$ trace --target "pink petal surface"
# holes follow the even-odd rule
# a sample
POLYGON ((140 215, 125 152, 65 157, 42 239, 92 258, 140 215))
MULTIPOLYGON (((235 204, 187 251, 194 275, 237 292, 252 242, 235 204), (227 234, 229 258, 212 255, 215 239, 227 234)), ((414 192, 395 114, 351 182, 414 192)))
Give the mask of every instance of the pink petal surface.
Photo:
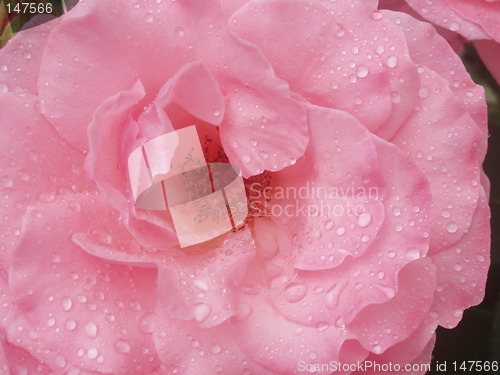
MULTIPOLYGON (((490 38, 500 43, 500 4, 496 1, 485 1, 463 0, 446 0, 450 8, 457 12, 459 14, 467 21, 473 22, 478 25, 488 34, 490 38)), ((484 39, 482 38, 474 38, 477 39, 484 39)))
POLYGON ((39 202, 49 202, 54 200, 56 195, 69 192, 94 191, 95 189, 89 182, 82 168, 84 156, 61 139, 46 120, 39 112, 40 105, 38 99, 30 95, 16 95, 12 93, 1 94, 0 107, 0 125, 4 130, 0 142, 1 183, 0 188, 3 198, 0 205, 2 213, 0 267, 4 268, 4 262, 8 262, 13 247, 18 240, 21 232, 21 219, 23 214, 28 207, 39 202), (39 141, 44 138, 44 142, 39 141))
MULTIPOLYGON (((269 297, 265 291, 260 291, 255 294, 242 294, 239 300, 240 319, 231 322, 231 327, 235 338, 242 351, 255 361, 265 368, 281 374, 300 374, 297 364, 300 360, 317 363, 328 363, 339 358, 338 353, 347 333, 333 326, 322 328, 302 326, 285 318, 266 301, 269 297)), ((329 374, 324 371, 316 374, 329 374)))
POLYGON ((20 91, 35 95, 38 93, 37 80, 43 53, 48 37, 50 33, 61 20, 56 19, 44 24, 24 31, 18 34, 7 43, 2 49, 2 53, 0 56, 0 93, 9 91, 11 92, 20 91))
POLYGON ((194 319, 201 328, 209 328, 220 324, 236 314, 235 300, 248 264, 254 255, 254 244, 249 231, 247 229, 243 231, 229 234, 221 243, 204 244, 200 246, 191 246, 187 252, 179 251, 167 256, 163 261, 158 263, 158 284, 157 297, 163 308, 175 318, 187 320, 194 319), (217 247, 215 251, 210 250, 211 246, 217 247))
MULTIPOLYGON (((130 90, 124 91, 110 97, 99 106, 88 128, 89 152, 85 164, 88 175, 96 184, 101 192, 114 207, 123 216, 123 222, 127 225, 138 241, 150 248, 165 248, 177 244, 169 212, 164 210, 161 214, 140 210, 135 208, 128 176, 128 156, 138 142, 138 125, 131 117, 131 110, 144 95, 143 87, 138 82, 130 90)), ((143 129, 145 133, 150 133, 154 130, 143 129)), ((147 124, 142 128, 148 128, 147 124)))
POLYGON ((39 90, 45 99, 43 107, 44 111, 64 139, 81 149, 87 149, 86 128, 94 111, 105 98, 130 87, 139 78, 145 88, 146 96, 139 107, 149 104, 163 84, 170 78, 186 63, 202 59, 219 83, 227 101, 226 116, 221 126, 221 137, 231 161, 241 167, 245 177, 263 170, 278 170, 289 164, 290 159, 300 157, 308 143, 304 110, 300 104, 289 98, 288 85, 275 77, 271 66, 254 46, 240 40, 226 30, 222 14, 214 2, 191 2, 185 6, 178 3, 171 4, 137 3, 139 8, 132 8, 133 4, 116 7, 114 1, 105 1, 79 4, 52 33, 48 41, 39 79, 39 90), (282 137, 288 141, 288 147, 279 149, 268 158, 258 158, 248 161, 252 148, 269 150, 276 146, 275 137, 282 137), (135 25, 135 32, 143 36, 140 42, 130 42, 124 35, 131 37, 128 25, 135 25), (233 140, 240 145, 238 152, 230 151, 233 140), (80 98, 79 105, 74 107, 72 102, 75 94, 80 98), (271 127, 260 127, 263 121, 275 124, 271 127), (195 15, 201 13, 205 15, 202 23, 195 15), (143 55, 148 55, 148 64, 143 64, 143 55), (60 56, 60 62, 48 57, 55 55, 60 56), (92 43, 95 38, 101 39, 102 43, 92 43), (84 41, 80 40, 81 33, 85 33, 84 41), (254 140, 258 141, 258 146, 252 146, 254 140), (61 52, 69 49, 71 54, 61 52))
POLYGON ((157 318, 157 328, 153 334, 160 359, 163 364, 160 368, 159 374, 218 374, 223 375, 246 374, 272 375, 277 374, 262 367, 247 356, 240 348, 239 344, 227 323, 211 328, 203 329, 192 321, 173 318, 166 313, 164 306, 160 304, 160 312, 157 318))
MULTIPOLYGON (((411 7, 426 19, 431 22, 455 32, 459 32, 463 36, 468 39, 489 39, 489 35, 487 33, 476 21, 465 19, 456 9, 452 1, 444 0, 433 0, 431 5, 425 0, 406 0, 411 7)), ((474 4, 479 4, 486 3, 485 1, 475 1, 474 4)))
POLYGON ((433 300, 436 283, 436 268, 428 258, 422 258, 405 266, 398 275, 398 291, 392 299, 382 304, 371 305, 362 310, 347 327, 367 350, 380 354, 414 334, 428 313, 433 300))
POLYGON ((489 252, 490 240, 490 213, 487 200, 483 189, 481 189, 479 204, 474 214, 470 228, 466 234, 456 244, 430 257, 437 268, 437 276, 436 297, 431 310, 441 326, 448 328, 454 328, 460 321, 464 310, 481 302, 484 296, 486 279, 490 262, 489 252))
POLYGON ((413 112, 392 140, 397 145, 409 155, 428 179, 433 197, 433 212, 434 224, 431 234, 431 252, 436 252, 458 241, 468 230, 477 205, 479 192, 480 164, 483 152, 478 148, 483 138, 481 132, 459 99, 451 91, 446 80, 427 68, 421 66, 420 73, 422 84, 419 100, 413 112))
MULTIPOLYGON (((450 90, 461 99, 466 106, 468 112, 483 132, 487 133, 487 110, 484 100, 484 88, 474 82, 465 68, 459 56, 448 46, 446 42, 431 25, 418 21, 412 17, 402 13, 383 11, 383 13, 397 25, 404 32, 408 45, 410 56, 417 66, 424 66, 433 71, 448 81, 450 90), (414 37, 415 34, 419 35, 419 39, 414 37)), ((422 87, 418 95, 422 97, 425 93, 425 91, 422 87)), ((482 149, 485 154, 486 145, 482 144, 482 149)))
POLYGON ((37 343, 63 357, 65 366, 73 365, 88 371, 98 371, 106 373, 127 373, 132 366, 146 372, 155 368, 158 364, 151 335, 154 328, 154 320, 156 276, 154 269, 128 269, 124 266, 111 265, 85 253, 73 243, 68 233, 85 230, 101 242, 117 244, 126 240, 126 235, 116 224, 116 218, 110 215, 111 208, 97 197, 89 196, 84 199, 78 196, 58 198, 54 203, 42 204, 29 210, 24 217, 22 237, 16 249, 9 277, 9 288, 14 296, 13 302, 36 328, 37 343), (32 213, 37 211, 42 212, 41 217, 32 213), (33 253, 34 248, 41 249, 33 253))
POLYGON ((318 270, 336 267, 342 264, 347 257, 358 258, 364 254, 376 238, 378 230, 384 218, 384 214, 382 201, 385 195, 385 187, 382 179, 378 172, 379 167, 374 143, 369 132, 354 118, 344 112, 312 106, 308 107, 311 137, 309 147, 303 158, 299 159, 296 164, 283 171, 272 180, 271 187, 275 193, 270 202, 273 219, 295 240, 290 253, 296 259, 294 267, 304 270, 318 270), (283 206, 283 210, 274 210, 283 206), (284 190, 287 194, 279 194, 284 190))
POLYGON ((229 21, 232 28, 238 35, 258 45, 276 69, 277 75, 289 82, 292 90, 302 95, 313 104, 345 110, 362 122, 369 129, 387 138, 391 135, 395 127, 410 111, 418 90, 418 79, 414 65, 409 59, 403 37, 392 23, 383 19, 373 3, 364 2, 355 7, 349 2, 337 2, 333 5, 327 2, 285 1, 261 0, 247 3, 236 12, 229 21), (307 25, 307 33, 302 32, 304 26, 298 27, 297 22, 301 25, 307 25), (357 24, 355 30, 349 27, 353 23, 357 24), (280 41, 279 45, 275 43, 277 37, 280 41))

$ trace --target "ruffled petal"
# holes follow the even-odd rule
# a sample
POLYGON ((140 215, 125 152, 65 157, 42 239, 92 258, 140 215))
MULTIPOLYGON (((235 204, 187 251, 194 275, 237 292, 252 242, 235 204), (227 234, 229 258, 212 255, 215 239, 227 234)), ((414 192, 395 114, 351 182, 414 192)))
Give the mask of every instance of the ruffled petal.
POLYGON ((404 37, 391 22, 383 19, 382 14, 376 11, 376 2, 360 2, 352 7, 352 2, 344 1, 333 4, 326 2, 288 1, 284 0, 278 1, 261 0, 249 2, 240 8, 229 21, 231 27, 241 37, 254 43, 262 49, 275 68, 278 76, 289 82, 291 89, 302 95, 313 104, 344 110, 358 118, 369 130, 387 138, 391 135, 396 125, 402 121, 411 110, 418 92, 418 76, 414 65, 409 58, 404 37), (296 25, 307 25, 307 32, 296 25), (350 24, 356 24, 355 30, 350 28, 350 24))
MULTIPOLYGON (((429 244, 429 234, 432 224, 430 220, 431 208, 431 199, 428 182, 412 161, 395 146, 374 137, 382 177, 389 188, 383 201, 385 210, 385 219, 378 232, 376 240, 362 257, 355 259, 350 259, 333 271, 304 271, 291 269, 293 259, 283 237, 291 243, 294 239, 282 234, 287 232, 287 228, 270 228, 268 236, 274 235, 273 241, 278 248, 273 254, 262 273, 269 279, 272 302, 286 318, 308 326, 325 327, 336 325, 340 327, 351 322, 363 308, 371 304, 382 303, 393 298, 398 290, 398 273, 404 265, 426 255, 429 244)), ((258 254, 261 240, 256 233, 258 254)), ((262 274, 254 277, 262 279, 262 274)))
POLYGON ((408 153, 429 181, 433 198, 433 214, 434 224, 431 234, 431 252, 436 252, 458 241, 468 230, 477 205, 480 187, 480 165, 483 157, 481 147, 483 140, 483 135, 457 96, 452 93, 446 80, 427 68, 420 67, 422 86, 419 100, 413 112, 392 140, 392 142, 408 153))
MULTIPOLYGON (((384 218, 383 200, 385 195, 385 187, 378 171, 379 167, 374 143, 369 132, 354 118, 344 112, 313 106, 308 107, 311 138, 309 146, 303 158, 299 159, 296 164, 273 176, 270 192, 266 194, 271 197, 268 209, 274 221, 285 230, 294 242, 289 254, 296 259, 294 267, 304 270, 321 270, 339 266, 348 258, 360 258, 376 239, 378 230, 384 218)), ((258 185, 252 189, 258 191, 258 185)))
MULTIPOLYGON (((231 327, 238 345, 245 354, 265 368, 281 374, 302 374, 304 370, 300 366, 300 361, 307 363, 326 363, 339 360, 339 353, 341 345, 348 336, 346 332, 336 327, 308 327, 286 319, 268 303, 269 296, 262 290, 251 294, 241 294, 239 301, 239 319, 231 321, 231 327)), ((326 375, 331 372, 322 370, 314 373, 326 375)))
POLYGON ((464 310, 481 302, 484 296, 486 280, 490 262, 489 252, 490 248, 490 212, 484 190, 481 190, 480 200, 477 209, 474 214, 471 225, 467 233, 454 245, 430 256, 437 269, 437 277, 436 296, 431 310, 441 326, 448 328, 454 328, 460 321, 464 310))
POLYGON ((151 334, 154 322, 156 275, 155 269, 130 268, 109 264, 84 252, 72 242, 71 233, 82 231, 88 233, 100 241, 117 245, 131 241, 117 224, 116 217, 110 216, 111 207, 97 196, 81 195, 73 195, 59 198, 52 203, 38 205, 29 210, 24 217, 22 237, 15 251, 9 274, 9 288, 12 294, 12 302, 34 327, 37 345, 51 352, 57 352, 64 367, 76 366, 84 370, 118 374, 127 374, 132 367, 144 372, 153 370, 158 364, 151 334))
POLYGON ((47 23, 27 30, 23 30, 16 34, 0 51, 0 93, 9 92, 23 92, 34 95, 38 94, 37 80, 40 68, 42 58, 49 34, 60 23, 60 19, 58 18, 47 23))
MULTIPOLYGON (((231 162, 239 166, 246 177, 266 169, 276 171, 288 165, 290 160, 301 156, 307 144, 307 126, 305 112, 301 104, 292 99, 287 84, 276 77, 270 64, 256 47, 240 40, 226 29, 226 22, 216 2, 179 2, 164 4, 154 2, 131 4, 117 7, 114 1, 103 0, 78 4, 54 31, 48 41, 39 77, 39 91, 44 100, 43 110, 63 138, 80 149, 87 149, 86 128, 95 110, 106 98, 129 88, 139 79, 144 86, 146 95, 136 108, 138 112, 151 103, 161 86, 187 63, 202 60, 211 71, 226 99, 226 114, 221 125, 221 138, 231 162), (270 153, 268 158, 259 157, 260 150, 270 153), (238 153, 230 148, 233 142, 239 145, 238 153), (134 25, 134 35, 130 34, 129 25, 134 25), (80 99, 77 106, 73 102, 76 96, 80 99), (148 64, 144 64, 143 56, 148 56, 148 64), (198 14, 203 14, 201 23, 198 14)), ((217 113, 223 109, 213 108, 212 117, 217 113)))
POLYGON ((235 336, 226 323, 210 328, 200 328, 194 321, 173 318, 166 313, 166 308, 160 303, 160 312, 157 317, 155 331, 153 335, 162 365, 159 370, 160 374, 168 375, 173 373, 181 375, 204 374, 217 374, 224 375, 247 374, 272 375, 277 373, 269 371, 253 361, 241 350, 235 336))
MULTIPOLYGON (((2 219, 0 227, 0 265, 4 262, 9 263, 8 258, 21 233, 21 219, 27 207, 42 202, 52 202, 58 194, 65 194, 70 191, 77 193, 84 191, 95 191, 95 188, 87 178, 82 168, 84 155, 79 152, 62 140, 43 116, 39 112, 39 103, 38 99, 29 95, 16 95, 12 93, 0 94, 0 127, 2 131, 2 136, 0 142, 0 163, 1 167, 0 178, 0 188, 3 198, 0 203, 0 210, 2 214, 2 219)), ((32 214, 37 215, 37 211, 32 214)))
POLYGON ((219 245, 214 241, 198 246, 191 246, 188 251, 179 251, 158 264, 158 288, 157 295, 162 307, 176 318, 188 320, 193 319, 201 328, 209 328, 220 324, 236 314, 235 299, 248 265, 255 253, 255 246, 249 231, 245 229, 244 231, 230 234, 219 245))
MULTIPOLYGON (((423 17, 429 21, 455 32, 458 32, 466 38, 471 40, 478 39, 489 39, 489 36, 483 28, 478 23, 473 20, 467 20, 460 14, 454 8, 448 0, 433 0, 432 4, 430 4, 425 0, 406 0, 409 5, 423 17)), ((483 1, 474 1, 475 4, 483 3, 483 1)))
MULTIPOLYGON (((402 13, 383 11, 383 13, 397 25, 405 34, 410 55, 415 64, 420 65, 432 70, 439 75, 448 81, 448 86, 453 93, 459 97, 465 105, 468 112, 483 132, 487 134, 487 109, 484 100, 484 88, 474 82, 465 68, 459 56, 448 46, 446 42, 430 24, 418 21, 412 17, 402 13), (416 39, 414 35, 420 35, 416 39)), ((419 97, 425 96, 427 89, 424 87, 420 87, 419 97)), ((482 144, 481 147, 485 153, 486 148, 486 144, 482 144)))
POLYGON ((353 333, 360 343, 367 349, 377 354, 381 354, 398 343, 405 340, 413 334, 427 315, 433 300, 436 283, 436 268, 429 258, 425 257, 405 266, 398 275, 398 291, 392 299, 382 304, 371 305, 362 310, 346 328, 353 333))
MULTIPOLYGON (((462 16, 464 20, 472 22, 478 25, 488 34, 490 38, 500 43, 500 4, 496 1, 484 1, 466 0, 454 1, 446 0, 450 8, 462 16)), ((482 38, 473 38, 476 39, 484 39, 482 38)), ((456 30, 455 31, 460 32, 460 30, 456 30)))

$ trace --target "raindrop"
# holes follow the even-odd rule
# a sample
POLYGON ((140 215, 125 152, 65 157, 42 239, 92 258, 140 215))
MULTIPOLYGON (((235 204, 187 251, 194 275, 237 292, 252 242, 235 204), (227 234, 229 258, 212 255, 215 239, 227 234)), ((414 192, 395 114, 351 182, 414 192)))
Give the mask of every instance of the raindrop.
POLYGON ((23 54, 23 57, 26 59, 31 59, 32 55, 31 52, 27 51, 26 50, 23 54))
POLYGON ((370 214, 365 212, 359 215, 358 218, 357 222, 360 227, 367 227, 370 223, 372 219, 372 218, 370 214))
POLYGON ((455 272, 456 271, 458 272, 461 271, 463 267, 462 266, 462 265, 457 263, 457 264, 454 265, 455 272))
POLYGON ((143 315, 139 322, 139 330, 144 333, 150 334, 154 331, 155 319, 156 317, 154 313, 149 312, 143 315))
POLYGON ((363 78, 367 76, 369 72, 369 71, 368 67, 364 65, 361 65, 357 68, 356 72, 357 76, 361 78, 363 78))
POLYGON ((5 83, 1 82, 0 83, 0 93, 7 93, 8 91, 8 87, 5 83))
POLYGON ((65 312, 70 311, 73 305, 73 302, 71 298, 67 297, 62 300, 62 307, 65 312))
POLYGON ((130 344, 126 341, 122 339, 115 340, 114 347, 117 352, 125 354, 130 352, 130 344))
POLYGON ((207 319, 211 311, 210 305, 209 307, 208 305, 201 303, 194 305, 192 311, 195 321, 201 322, 207 319))
POLYGON ((338 227, 336 232, 337 234, 337 235, 341 236, 345 234, 346 232, 346 231, 345 227, 341 227, 343 226, 339 227, 338 227))
POLYGON ((334 221, 330 220, 327 220, 324 222, 324 226, 327 231, 331 230, 334 226, 334 221))
POLYGON ((267 153, 263 151, 262 151, 258 154, 262 157, 261 158, 265 160, 268 159, 268 155, 269 157, 268 153, 267 153))
MULTIPOLYGON (((175 33, 180 37, 184 37, 185 33, 184 29, 181 27, 176 27, 175 29, 175 33)), ((220 112, 216 115, 216 116, 220 115, 220 113, 220 112)))
POLYGON ((397 66, 398 61, 398 57, 394 55, 390 55, 392 56, 389 56, 386 62, 388 67, 393 68, 397 66))
POLYGON ((244 154, 242 157, 242 161, 245 163, 250 163, 251 159, 251 158, 248 154, 244 154))
POLYGON ((380 345, 375 345, 373 348, 373 353, 377 354, 381 354, 383 350, 382 346, 380 345))
POLYGON ((97 358, 98 354, 98 352, 97 348, 93 347, 92 347, 87 350, 87 356, 89 359, 93 359, 97 358))
POLYGON ((62 368, 66 366, 66 360, 63 356, 59 355, 57 355, 55 359, 55 365, 60 368, 62 368))
POLYGON ((446 228, 449 233, 456 233, 458 229, 458 225, 454 222, 449 222, 446 228))
POLYGON ((334 26, 334 31, 335 35, 339 37, 343 37, 345 35, 345 31, 344 27, 340 24, 339 23, 335 23, 334 26))
POLYGON ((97 336, 97 326, 93 321, 89 322, 85 325, 84 330, 86 335, 91 338, 96 338, 97 336))
POLYGON ((77 324, 76 325, 76 321, 72 319, 70 319, 66 321, 65 326, 66 330, 71 331, 75 329, 77 324))
POLYGON ((144 16, 144 22, 148 23, 152 23, 154 19, 154 18, 151 12, 147 12, 144 16))
POLYGON ((213 354, 217 354, 220 353, 222 349, 221 349, 220 345, 216 344, 215 344, 211 347, 211 351, 213 354))
POLYGON ((284 291, 286 300, 291 303, 295 303, 301 301, 305 296, 307 292, 307 288, 301 284, 295 283, 291 283, 286 286, 284 291))

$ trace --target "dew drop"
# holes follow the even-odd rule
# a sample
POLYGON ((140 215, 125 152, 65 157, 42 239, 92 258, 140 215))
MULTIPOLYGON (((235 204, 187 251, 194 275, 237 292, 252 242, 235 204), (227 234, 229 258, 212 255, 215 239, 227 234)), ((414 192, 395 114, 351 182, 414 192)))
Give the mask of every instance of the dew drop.
POLYGON ((458 229, 458 225, 454 222, 449 222, 446 228, 449 233, 456 233, 458 229))
POLYGON ((358 217, 358 218, 357 222, 360 227, 367 227, 371 222, 372 218, 370 214, 365 212, 366 213, 361 213, 358 217))
POLYGON ((97 358, 98 354, 99 354, 97 348, 93 347, 92 347, 87 350, 87 356, 89 359, 93 359, 97 358))
POLYGON ((387 66, 391 68, 393 68, 397 66, 398 62, 398 57, 394 55, 390 55, 392 56, 389 56, 386 62, 387 66))
POLYGON ((154 19, 154 18, 151 12, 147 12, 144 16, 143 21, 144 19, 144 22, 148 23, 152 23, 154 19))
POLYGON ((0 93, 7 93, 8 91, 8 87, 5 83, 1 82, 0 83, 0 93))
POLYGON ((97 325, 93 322, 91 321, 86 324, 84 328, 84 331, 87 336, 91 338, 96 338, 97 336, 97 325))
POLYGON ((65 325, 65 329, 69 331, 71 331, 75 329, 77 324, 75 320, 71 319, 70 319, 66 321, 65 325))
POLYGON ((367 76, 369 72, 369 71, 368 67, 364 65, 359 65, 356 71, 356 75, 361 78, 363 78, 367 76))
MULTIPOLYGON (((180 37, 184 37, 185 33, 184 29, 181 27, 176 27, 175 29, 175 33, 180 37)), ((220 113, 220 111, 216 111, 219 112, 219 114, 215 116, 217 116, 221 114, 220 113)), ((215 111, 214 114, 215 115, 215 111)))
POLYGON ((196 321, 201 322, 207 319, 211 311, 211 307, 203 303, 199 303, 199 304, 194 305, 192 311, 194 318, 196 321))
POLYGON ((346 232, 346 231, 345 227, 341 227, 343 226, 339 227, 338 227, 336 232, 337 234, 337 235, 341 236, 345 234, 346 232))
POLYGON ((67 312, 70 311, 73 305, 73 302, 71 298, 67 297, 62 300, 62 306, 63 310, 67 312))
POLYGON ((114 346, 115 350, 119 353, 125 354, 130 352, 130 344, 126 341, 122 339, 119 339, 115 341, 114 346))
POLYGON ((330 220, 326 220, 324 223, 325 230, 329 231, 334 228, 335 223, 334 225, 334 221, 330 220))
POLYGON ((284 291, 286 300, 291 303, 295 303, 301 301, 305 296, 307 292, 307 288, 304 285, 296 283, 291 283, 286 286, 284 291))
POLYGON ((221 349, 220 345, 216 344, 214 344, 211 348, 211 353, 216 354, 220 353, 222 349, 221 349))
POLYGON ((156 315, 153 313, 149 312, 149 313, 144 314, 139 321, 139 327, 138 327, 141 332, 148 334, 152 333, 154 330, 156 315))
POLYGON ((250 163, 251 159, 251 158, 248 154, 244 154, 242 157, 242 161, 245 163, 250 163))

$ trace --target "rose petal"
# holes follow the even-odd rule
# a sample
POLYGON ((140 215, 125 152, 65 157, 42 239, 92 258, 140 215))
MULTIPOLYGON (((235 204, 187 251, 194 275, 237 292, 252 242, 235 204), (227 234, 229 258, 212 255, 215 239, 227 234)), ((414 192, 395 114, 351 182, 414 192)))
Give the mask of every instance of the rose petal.
MULTIPOLYGON (((242 294, 239 303, 240 318, 231 322, 231 326, 238 344, 243 352, 266 369, 282 374, 299 374, 303 373, 298 365, 299 361, 318 363, 328 363, 339 359, 339 350, 347 335, 345 331, 335 327, 306 327, 286 319, 266 301, 268 297, 264 290, 255 295, 242 294)), ((318 371, 317 374, 329 374, 329 371, 318 371)))
POLYGON ((263 368, 242 352, 233 334, 226 323, 210 328, 200 328, 194 321, 177 319, 166 314, 166 307, 160 303, 159 314, 157 318, 157 328, 153 334, 160 359, 163 364, 161 368, 163 375, 175 373, 184 374, 218 374, 223 375, 246 374, 273 375, 274 373, 263 368))
POLYGON ((484 190, 481 189, 480 200, 472 220, 471 226, 465 235, 454 245, 430 256, 437 269, 437 279, 436 296, 431 310, 437 315, 437 319, 440 325, 446 328, 454 328, 460 321, 464 310, 481 302, 484 296, 486 279, 490 262, 489 250, 490 246, 490 212, 484 190))
POLYGON ((409 154, 429 181, 434 203, 433 209, 434 225, 431 234, 431 252, 436 252, 458 241, 467 231, 477 204, 479 191, 480 166, 482 158, 482 150, 477 147, 482 144, 483 137, 478 127, 460 101, 451 91, 446 80, 427 68, 420 67, 422 85, 419 100, 415 109, 391 141, 409 154))
MULTIPOLYGON (((487 133, 487 110, 484 100, 484 88, 474 82, 465 68, 459 56, 448 46, 446 41, 442 39, 432 26, 424 22, 420 22, 405 14, 387 11, 382 12, 397 25, 405 34, 410 55, 415 64, 424 66, 432 70, 448 81, 448 85, 452 92, 460 98, 466 106, 469 113, 483 132, 487 133), (420 35, 416 39, 414 35, 420 35)), ((418 96, 425 96, 425 88, 421 88, 418 96)), ((485 151, 486 147, 485 143, 481 149, 485 151)))
POLYGON ((131 2, 117 8, 114 1, 103 0, 76 7, 55 30, 47 43, 47 58, 43 59, 39 81, 40 94, 44 97, 44 112, 64 139, 81 149, 87 149, 86 127, 96 108, 108 97, 130 87, 139 79, 145 87, 146 95, 137 108, 143 108, 151 102, 162 85, 187 63, 202 60, 211 71, 227 99, 226 115, 221 126, 221 138, 231 162, 238 165, 246 177, 264 170, 280 170, 292 160, 301 156, 307 144, 307 125, 303 107, 290 97, 288 85, 275 77, 272 67, 257 48, 229 33, 220 10, 215 2, 191 2, 187 8, 178 2, 169 4, 141 3, 136 10, 131 2), (251 148, 260 149, 270 153, 276 148, 275 154, 266 159, 255 157, 251 148), (242 146, 237 152, 230 151, 231 142, 236 142, 242 146), (130 35, 129 24, 135 26, 135 35, 130 35), (75 96, 79 97, 78 107, 73 102, 75 96), (142 56, 148 56, 148 64, 144 64, 142 56), (269 126, 260 127, 265 118, 269 126), (197 14, 203 14, 203 23, 198 19, 197 14), (281 137, 283 142, 276 143, 275 139, 281 137), (255 139, 260 146, 252 146, 255 139), (97 38, 101 43, 91 42, 97 38), (247 161, 252 154, 253 160, 247 161))
POLYGON ((158 365, 150 333, 154 330, 154 294, 156 275, 154 269, 135 269, 107 264, 98 259, 83 252, 72 242, 70 234, 79 231, 86 231, 102 242, 118 245, 130 242, 119 228, 115 218, 109 216, 110 207, 98 197, 92 196, 74 195, 58 199, 53 203, 38 205, 29 210, 24 217, 22 237, 16 249, 9 276, 9 285, 13 296, 13 302, 37 329, 37 343, 50 351, 57 351, 68 364, 73 364, 85 370, 124 374, 132 367, 140 366, 141 371, 150 371, 158 365), (39 218, 32 215, 36 209, 43 215, 39 218))
POLYGON ((309 105, 308 109, 311 136, 309 146, 303 158, 299 159, 296 164, 280 172, 271 181, 271 200, 269 204, 272 218, 288 233, 290 239, 294 237, 294 243, 289 253, 296 258, 295 267, 304 270, 318 270, 336 267, 342 264, 347 257, 360 258, 375 240, 384 216, 382 200, 385 194, 385 187, 382 179, 378 172, 378 163, 374 144, 369 132, 355 119, 344 112, 317 107, 309 105))
POLYGON ((349 1, 337 2, 333 5, 326 2, 286 1, 259 0, 247 3, 234 14, 229 22, 234 31, 242 37, 258 45, 264 52, 275 68, 278 76, 289 82, 291 89, 306 97, 313 104, 345 110, 352 114, 373 132, 383 125, 378 134, 389 137, 396 126, 411 110, 418 88, 418 78, 414 64, 409 59, 403 37, 391 22, 384 20, 381 13, 377 12, 375 2, 358 3, 355 8, 349 1), (303 27, 297 27, 297 22, 301 25, 307 25, 308 33, 303 32, 303 27), (355 32, 349 25, 356 23, 355 32), (281 43, 274 43, 277 37, 281 43), (328 5, 332 6, 331 11, 327 9, 328 5))
POLYGON ((41 61, 48 37, 51 31, 60 23, 60 19, 58 18, 47 23, 27 30, 23 30, 16 34, 0 51, 0 93, 7 91, 16 92, 21 91, 35 95, 38 93, 37 80, 41 61))
POLYGON ((420 324, 427 315, 433 300, 436 283, 436 268, 428 258, 422 258, 405 266, 398 275, 398 291, 392 299, 382 304, 371 305, 362 310, 346 328, 353 333, 363 346, 376 354, 380 354, 389 349, 398 343, 405 340, 416 331, 420 324))
MULTIPOLYGON (((0 96, 0 126, 2 130, 2 136, 0 142, 0 163, 2 167, 0 175, 2 198, 0 209, 2 213, 1 238, 0 265, 4 262, 9 263, 8 258, 13 247, 18 240, 21 229, 21 219, 27 207, 42 202, 53 201, 58 194, 64 194, 69 191, 79 192, 86 191, 95 191, 95 187, 88 180, 82 168, 84 156, 62 140, 43 116, 39 114, 39 103, 38 99, 29 95, 24 96, 7 93, 0 96)), ((38 216, 38 212, 34 210, 33 215, 38 216)))
MULTIPOLYGON (((265 270, 269 279, 272 300, 277 309, 287 318, 305 325, 319 327, 326 327, 333 324, 342 327, 352 321, 363 308, 371 304, 382 303, 393 298, 398 290, 397 274, 404 265, 424 256, 428 249, 428 234, 432 226, 429 220, 431 200, 427 181, 412 161, 395 146, 374 137, 379 160, 380 172, 389 188, 384 199, 385 213, 384 222, 378 232, 377 239, 362 257, 345 262, 333 271, 297 271, 290 269, 291 257, 287 248, 280 248, 272 262, 265 270)), ((280 233, 275 228, 272 233, 280 233)), ((277 240, 280 246, 284 241, 277 240)))
POLYGON ((179 251, 168 257, 158 264, 158 300, 167 311, 175 317, 181 319, 194 319, 201 328, 209 328, 220 324, 235 314, 235 298, 249 262, 254 256, 254 244, 249 231, 247 230, 231 234, 220 244, 212 243, 189 247, 189 251, 179 251), (210 247, 207 253, 205 245, 210 247), (216 246, 216 250, 212 250, 211 246, 216 246))
POLYGON ((419 374, 424 375, 430 367, 431 357, 435 342, 435 331, 437 324, 432 318, 428 318, 420 324, 418 329, 412 336, 390 348, 381 355, 371 354, 366 360, 371 362, 371 366, 365 368, 364 371, 356 371, 351 373, 352 375, 371 374, 376 375, 381 374, 379 370, 374 368, 376 362, 380 366, 385 365, 394 370, 399 366, 400 371, 384 371, 384 374, 389 374, 394 375, 403 373, 415 375, 419 374))
MULTIPOLYGON (((429 21, 455 32, 459 32, 463 36, 468 39, 482 39, 489 38, 489 36, 481 26, 474 21, 464 19, 451 4, 448 0, 434 0, 430 6, 426 0, 406 0, 409 5, 423 17, 429 21)), ((479 1, 475 1, 475 4, 479 4, 479 1)))
MULTIPOLYGON (((473 22, 482 28, 490 37, 500 43, 500 27, 499 23, 500 19, 499 15, 500 13, 500 4, 496 1, 486 1, 464 0, 458 1, 447 1, 450 8, 462 16, 465 20, 473 22)), ((479 40, 484 38, 475 38, 479 40)))

